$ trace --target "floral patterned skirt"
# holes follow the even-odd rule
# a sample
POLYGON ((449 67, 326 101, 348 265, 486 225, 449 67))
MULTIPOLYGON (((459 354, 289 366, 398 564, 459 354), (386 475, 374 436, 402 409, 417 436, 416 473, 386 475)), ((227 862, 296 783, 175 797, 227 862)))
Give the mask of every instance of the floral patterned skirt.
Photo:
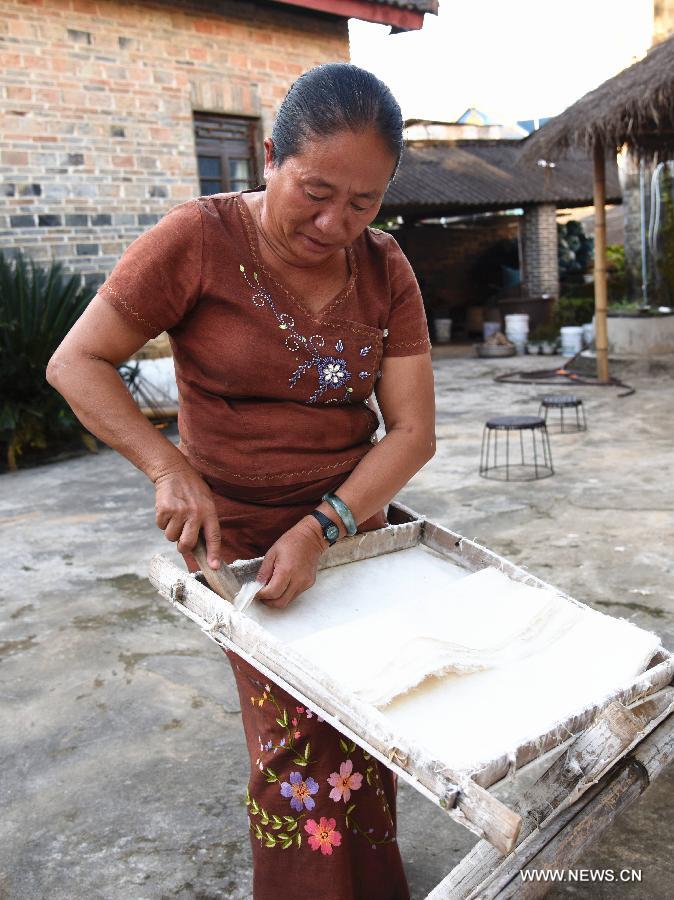
POLYGON ((312 896, 320 900, 409 900, 409 892, 396 839, 395 776, 384 766, 329 725, 235 654, 228 653, 239 691, 244 726, 252 769, 246 797, 254 864, 254 900, 293 900, 312 896))
MULTIPOLYGON (((227 651, 238 688, 251 769, 246 798, 253 855, 253 898, 257 900, 303 900, 308 896, 321 900, 409 900, 409 891, 396 839, 395 776, 383 765, 350 741, 233 652, 227 651)), ((212 485, 223 539, 222 554, 226 562, 263 555, 279 535, 318 505, 324 483, 292 490, 292 496, 248 502, 221 494, 218 485, 212 485)), ((381 525, 383 514, 360 526, 362 531, 381 525)), ((183 555, 191 572, 199 568, 192 555, 183 555)))

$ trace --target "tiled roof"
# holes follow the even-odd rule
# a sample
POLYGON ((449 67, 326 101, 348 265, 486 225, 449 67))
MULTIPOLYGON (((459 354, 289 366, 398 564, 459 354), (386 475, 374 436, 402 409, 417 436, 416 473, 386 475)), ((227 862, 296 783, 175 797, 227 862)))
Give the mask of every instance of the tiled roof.
MULTIPOLYGON (((554 168, 538 166, 536 162, 525 164, 520 160, 522 141, 498 140, 475 140, 440 143, 417 142, 406 147, 398 174, 386 194, 382 208, 383 214, 418 215, 455 215, 460 213, 509 209, 537 203, 554 203, 561 208, 592 205, 592 160, 579 154, 558 162, 554 168)), ((620 202, 621 194, 615 157, 607 158, 607 202, 620 202)))

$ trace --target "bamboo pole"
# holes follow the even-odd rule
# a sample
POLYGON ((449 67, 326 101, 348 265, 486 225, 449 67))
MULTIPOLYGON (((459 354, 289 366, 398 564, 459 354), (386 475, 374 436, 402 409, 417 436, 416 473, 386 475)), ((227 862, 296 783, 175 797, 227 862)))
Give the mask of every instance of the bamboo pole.
POLYGON ((600 383, 606 384, 609 380, 607 324, 607 289, 606 266, 606 230, 605 207, 605 145, 600 139, 596 139, 594 145, 594 184, 593 188, 595 215, 594 278, 595 304, 595 340, 597 364, 597 376, 600 383))

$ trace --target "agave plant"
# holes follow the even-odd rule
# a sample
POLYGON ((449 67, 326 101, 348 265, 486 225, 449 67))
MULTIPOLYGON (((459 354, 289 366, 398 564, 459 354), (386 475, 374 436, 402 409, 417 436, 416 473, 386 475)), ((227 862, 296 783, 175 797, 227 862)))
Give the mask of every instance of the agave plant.
POLYGON ((44 449, 74 437, 83 430, 63 399, 45 380, 45 370, 50 357, 93 296, 94 291, 80 286, 78 276, 65 277, 60 263, 52 262, 47 269, 20 255, 9 261, 0 252, 0 445, 4 450, 8 469, 17 468, 17 457, 27 448, 44 449))

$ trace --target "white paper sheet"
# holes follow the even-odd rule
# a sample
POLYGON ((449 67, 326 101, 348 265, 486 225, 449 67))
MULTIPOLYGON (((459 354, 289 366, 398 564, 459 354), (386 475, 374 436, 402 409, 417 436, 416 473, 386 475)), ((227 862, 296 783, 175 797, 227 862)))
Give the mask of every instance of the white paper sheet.
POLYGON ((492 568, 472 575, 428 548, 420 546, 322 571, 315 586, 282 612, 254 603, 246 613, 356 696, 379 708, 396 733, 411 739, 449 767, 468 771, 542 734, 624 686, 644 670, 661 643, 658 637, 623 620, 610 617, 549 591, 516 583, 492 568))

